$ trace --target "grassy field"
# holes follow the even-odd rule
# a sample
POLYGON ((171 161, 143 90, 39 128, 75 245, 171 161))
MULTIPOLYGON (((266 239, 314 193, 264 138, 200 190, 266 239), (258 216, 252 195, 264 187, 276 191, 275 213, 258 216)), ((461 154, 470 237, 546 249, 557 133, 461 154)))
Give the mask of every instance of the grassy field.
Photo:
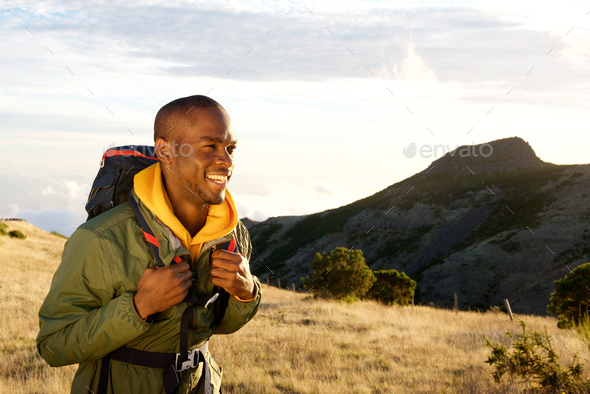
MULTIPOLYGON (((505 340, 505 331, 520 332, 520 328, 504 314, 452 311, 421 306, 409 307, 387 307, 371 302, 357 302, 351 305, 310 299, 305 294, 264 287, 262 305, 255 319, 237 333, 229 336, 216 336, 211 339, 210 350, 224 370, 224 392, 236 394, 255 393, 500 393, 526 393, 524 386, 507 382, 497 385, 491 378, 491 367, 484 363, 491 350, 484 346, 486 336, 495 341, 505 340)), ((7 222, 11 230, 18 229, 28 236, 23 241, 0 235, 0 260, 3 270, 0 280, 2 302, 0 340, 0 393, 67 393, 77 367, 50 368, 35 352, 35 338, 38 331, 37 312, 49 287, 52 275, 58 265, 65 240, 24 222, 7 222)), ((570 362, 572 353, 577 352, 585 364, 590 357, 589 349, 577 337, 573 330, 569 334, 556 328, 556 318, 536 316, 520 316, 539 332, 546 325, 562 362, 570 362)), ((585 376, 590 377, 590 365, 585 365, 585 376)))

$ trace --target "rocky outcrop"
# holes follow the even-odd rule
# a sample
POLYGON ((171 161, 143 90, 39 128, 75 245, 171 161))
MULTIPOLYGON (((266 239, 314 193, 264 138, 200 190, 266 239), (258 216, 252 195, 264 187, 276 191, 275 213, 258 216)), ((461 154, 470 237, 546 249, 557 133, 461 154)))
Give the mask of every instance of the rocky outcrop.
POLYGON ((518 169, 543 166, 548 164, 538 158, 531 146, 525 141, 518 137, 512 137, 493 141, 483 144, 461 146, 445 155, 432 163, 430 173, 435 174, 454 172, 458 171, 463 172, 467 167, 476 174, 491 174, 495 172, 502 172, 513 171, 518 169))

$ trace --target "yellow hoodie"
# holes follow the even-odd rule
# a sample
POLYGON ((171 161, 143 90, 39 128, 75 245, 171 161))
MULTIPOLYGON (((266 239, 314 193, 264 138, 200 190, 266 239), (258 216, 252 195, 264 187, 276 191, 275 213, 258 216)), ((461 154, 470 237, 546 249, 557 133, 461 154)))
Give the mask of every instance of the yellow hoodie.
MULTIPOLYGON (((163 183, 160 163, 159 162, 135 174, 134 181, 134 189, 139 198, 174 234, 180 241, 183 246, 188 249, 191 254, 193 262, 198 258, 202 245, 206 242, 226 235, 236 227, 238 215, 231 193, 226 189, 224 202, 219 205, 211 205, 203 228, 193 237, 174 214, 172 206, 168 197, 163 183)), ((236 297, 239 301, 250 301, 241 299, 236 297)))

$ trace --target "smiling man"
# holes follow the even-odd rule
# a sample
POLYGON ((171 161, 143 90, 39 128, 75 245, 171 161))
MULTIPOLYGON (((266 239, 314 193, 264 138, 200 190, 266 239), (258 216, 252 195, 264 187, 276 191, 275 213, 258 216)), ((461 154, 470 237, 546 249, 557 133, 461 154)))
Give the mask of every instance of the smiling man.
POLYGON ((66 243, 60 266, 56 272, 48 295, 39 313, 40 329, 37 340, 38 351, 52 367, 80 363, 72 385, 72 393, 194 393, 203 394, 220 393, 222 371, 209 352, 209 340, 213 334, 231 334, 243 327, 257 312, 262 294, 259 280, 250 273, 251 242, 246 228, 238 219, 238 213, 227 187, 235 165, 234 157, 237 141, 233 133, 229 116, 219 103, 205 96, 191 96, 168 103, 157 114, 154 127, 155 149, 159 162, 136 174, 129 199, 80 226, 66 243), (154 254, 148 243, 158 246, 154 254))

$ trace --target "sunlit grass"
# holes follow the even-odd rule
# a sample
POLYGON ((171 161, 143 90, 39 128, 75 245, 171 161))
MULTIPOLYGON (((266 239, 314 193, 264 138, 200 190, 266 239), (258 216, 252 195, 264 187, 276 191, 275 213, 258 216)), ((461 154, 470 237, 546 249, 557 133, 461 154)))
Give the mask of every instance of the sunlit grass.
MULTIPOLYGON (((519 327, 504 314, 492 313, 461 312, 418 306, 414 307, 384 306, 371 302, 356 302, 352 304, 315 300, 304 294, 263 286, 263 302, 255 319, 236 334, 211 338, 210 349, 215 359, 224 369, 224 392, 234 394, 259 393, 506 393, 512 386, 507 382, 497 385, 492 382, 490 366, 484 363, 490 351, 485 345, 485 336, 495 341, 506 340, 505 331, 518 332, 519 327)), ((45 232, 23 222, 7 222, 11 230, 18 229, 28 236, 23 240, 0 235, 0 289, 2 300, 0 340, 0 392, 23 393, 68 393, 77 365, 52 369, 36 354, 35 339, 38 329, 38 310, 49 288, 52 276, 59 263, 65 239, 45 232)), ((556 318, 522 315, 535 330, 541 331, 545 325, 563 362, 570 362, 572 353, 578 352, 583 362, 590 358, 589 349, 573 330, 567 334, 556 327, 556 318)), ((509 393, 525 393, 524 388, 516 386, 509 393)), ((585 366, 585 377, 589 376, 590 368, 585 366)))

